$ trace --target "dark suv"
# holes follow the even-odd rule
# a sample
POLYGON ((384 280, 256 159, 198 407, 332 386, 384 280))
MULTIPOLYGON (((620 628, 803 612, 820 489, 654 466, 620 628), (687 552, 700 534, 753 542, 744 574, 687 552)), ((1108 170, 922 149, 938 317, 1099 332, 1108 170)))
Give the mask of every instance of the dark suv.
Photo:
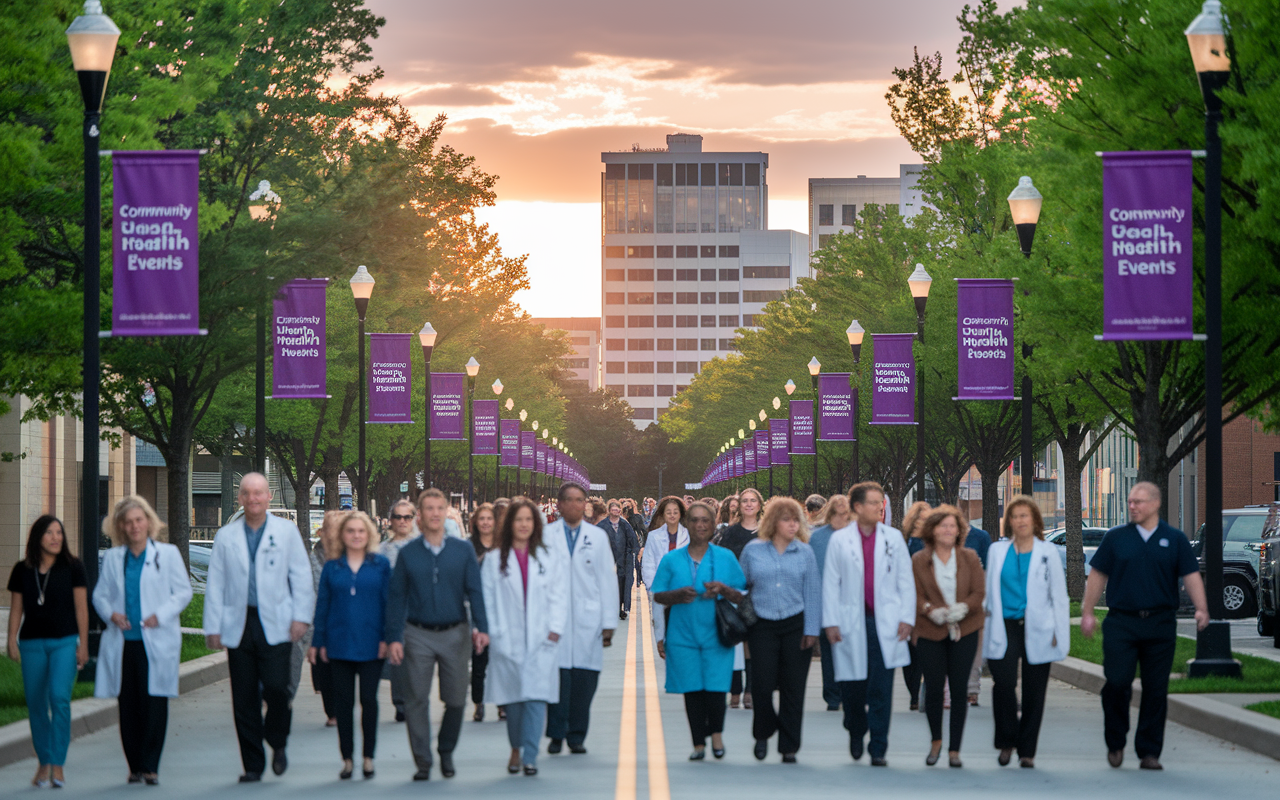
POLYGON ((1258 611, 1257 628, 1259 636, 1273 636, 1273 646, 1280 648, 1280 624, 1277 620, 1277 615, 1280 611, 1280 561, 1280 503, 1274 503, 1270 505, 1263 532, 1264 538, 1257 545, 1259 560, 1257 588, 1258 611))
MULTIPOLYGON (((1223 510, 1223 604, 1228 618, 1248 618, 1259 614, 1260 605, 1258 595, 1261 544, 1266 537, 1275 535, 1277 510, 1280 504, 1266 505, 1255 505, 1223 510)), ((1203 569, 1203 525, 1201 524, 1192 547, 1203 569)))

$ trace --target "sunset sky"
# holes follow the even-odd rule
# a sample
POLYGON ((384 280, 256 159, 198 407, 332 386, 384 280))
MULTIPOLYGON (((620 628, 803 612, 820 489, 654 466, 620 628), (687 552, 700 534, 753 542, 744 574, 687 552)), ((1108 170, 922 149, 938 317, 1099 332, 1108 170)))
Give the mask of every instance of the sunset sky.
POLYGON ((630 4, 576 0, 465 3, 434 0, 368 0, 369 8, 388 19, 373 53, 386 75, 380 89, 397 96, 424 121, 442 112, 450 118, 444 141, 477 159, 480 168, 500 176, 497 207, 483 211, 508 254, 528 253, 531 289, 516 298, 534 316, 592 316, 600 314, 599 187, 602 151, 664 146, 667 132, 702 133, 706 151, 764 151, 769 153, 769 227, 805 230, 808 177, 897 176, 898 164, 920 161, 895 131, 883 97, 895 66, 909 65, 914 45, 926 54, 941 49, 950 67, 959 35, 955 20, 964 0, 802 0, 798 2, 661 0, 630 4))

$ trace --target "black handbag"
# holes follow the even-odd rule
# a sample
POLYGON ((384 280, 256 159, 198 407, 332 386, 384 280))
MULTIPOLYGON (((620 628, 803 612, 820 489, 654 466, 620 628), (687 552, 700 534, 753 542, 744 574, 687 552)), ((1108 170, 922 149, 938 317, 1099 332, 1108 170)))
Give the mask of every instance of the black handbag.
MULTIPOLYGON (((749 598, 745 597, 742 603, 737 607, 722 596, 717 596, 715 603, 715 619, 718 638, 725 647, 733 647, 743 642, 747 639, 750 626, 755 622, 755 614, 750 602, 749 598), (744 606, 748 613, 744 614, 744 606)), ((714 559, 712 565, 712 578, 714 581, 714 559)))

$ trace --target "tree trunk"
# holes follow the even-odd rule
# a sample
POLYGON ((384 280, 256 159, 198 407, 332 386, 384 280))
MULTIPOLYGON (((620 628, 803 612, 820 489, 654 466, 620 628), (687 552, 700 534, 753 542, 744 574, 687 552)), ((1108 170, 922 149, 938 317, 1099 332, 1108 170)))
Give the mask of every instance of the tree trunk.
POLYGON ((1000 537, 999 480, 1003 465, 978 463, 977 467, 981 475, 982 495, 983 527, 990 535, 993 541, 1000 537))
POLYGON ((1080 457, 1080 442, 1077 437, 1070 436, 1058 440, 1062 453, 1062 464, 1064 491, 1066 564, 1066 577, 1069 597, 1074 600, 1082 600, 1085 582, 1082 534, 1082 505, 1081 478, 1084 462, 1080 457))
POLYGON ((166 447, 163 451, 168 479, 167 493, 168 499, 168 541, 178 548, 189 571, 189 547, 191 507, 189 501, 190 461, 192 438, 190 430, 174 430, 166 447))

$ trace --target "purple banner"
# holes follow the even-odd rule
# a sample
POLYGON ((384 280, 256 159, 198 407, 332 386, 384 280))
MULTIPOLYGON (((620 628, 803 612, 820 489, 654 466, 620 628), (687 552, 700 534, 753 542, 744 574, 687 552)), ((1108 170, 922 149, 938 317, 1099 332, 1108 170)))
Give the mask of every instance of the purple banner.
POLYGON ((520 435, 520 424, 518 420, 501 420, 501 456, 500 467, 519 467, 520 435))
POLYGON ((272 367, 273 382, 272 399, 323 399, 327 397, 326 388, 326 321, 325 290, 329 279, 297 279, 288 282, 274 298, 272 324, 275 346, 272 367))
POLYGON ((772 419, 770 423, 771 443, 771 453, 770 464, 777 466, 790 465, 789 443, 789 419, 772 419))
POLYGON ((113 249, 112 336, 203 335, 199 325, 198 245, 199 153, 195 151, 113 151, 113 249))
POLYGON ((912 348, 915 334, 872 334, 874 349, 874 361, 872 373, 872 418, 869 424, 915 424, 914 409, 915 363, 912 348))
POLYGON ((824 373, 819 375, 819 432, 821 440, 850 441, 854 439, 854 409, 852 389, 849 382, 850 373, 824 373))
POLYGON ((756 437, 752 433, 751 437, 744 441, 743 447, 744 453, 745 473, 750 474, 754 473, 758 470, 757 461, 757 455, 754 438, 756 437))
POLYGON ((742 445, 734 446, 733 455, 733 477, 740 478, 746 476, 746 468, 744 452, 742 445))
POLYGON ((536 443, 536 432, 530 431, 521 431, 520 436, 521 447, 520 454, 520 464, 518 468, 531 471, 535 469, 536 463, 535 445, 536 443))
POLYGON ((547 446, 537 441, 535 448, 535 471, 540 474, 547 474, 547 460, 548 450, 547 446))
POLYGON ((475 400, 472 404, 472 419, 474 443, 473 455, 489 456, 499 454, 499 423, 500 419, 499 400, 475 400))
POLYGON ((770 451, 770 434, 767 426, 756 431, 754 437, 756 449, 756 460, 757 468, 762 470, 770 468, 771 464, 770 451))
POLYGON ((368 423, 412 423, 410 382, 411 376, 411 354, 412 334, 396 334, 377 333, 369 335, 370 353, 370 367, 368 375, 368 423))
POLYGON ((788 402, 790 407, 791 455, 815 455, 816 449, 813 401, 801 401, 793 400, 788 402))
POLYGON ((1192 201, 1192 158, 1190 150, 1155 152, 1115 152, 1103 154, 1104 310, 1104 340, 1184 340, 1193 338, 1192 201))
POLYGON ((958 279, 957 315, 958 335, 958 395, 955 400, 1014 400, 1013 301, 1013 280, 958 279))
POLYGON ((430 439, 435 440, 465 440, 464 413, 464 397, 465 373, 432 373, 431 378, 431 392, 430 439))

